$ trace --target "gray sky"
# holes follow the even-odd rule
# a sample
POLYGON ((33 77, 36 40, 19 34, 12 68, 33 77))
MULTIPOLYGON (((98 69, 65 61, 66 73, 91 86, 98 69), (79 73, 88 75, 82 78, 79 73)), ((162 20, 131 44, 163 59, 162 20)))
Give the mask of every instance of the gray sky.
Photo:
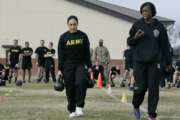
MULTIPOLYGON (((178 22, 177 23, 179 26, 180 24, 180 0, 148 0, 149 2, 153 2, 155 4, 157 11, 157 15, 160 16, 170 18, 178 22)), ((133 9, 139 10, 140 6, 142 3, 148 1, 146 0, 100 0, 103 1, 108 2, 119 5, 133 9)))

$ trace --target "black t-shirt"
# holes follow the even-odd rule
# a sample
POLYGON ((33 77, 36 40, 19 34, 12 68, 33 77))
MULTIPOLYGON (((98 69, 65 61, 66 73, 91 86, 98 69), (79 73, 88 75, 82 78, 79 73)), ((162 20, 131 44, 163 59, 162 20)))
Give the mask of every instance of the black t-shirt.
MULTIPOLYGON (((51 55, 55 55, 55 50, 53 49, 47 49, 46 53, 44 54, 51 55)), ((46 64, 50 64, 54 61, 53 57, 46 57, 46 64)))
POLYGON ((14 47, 11 47, 9 51, 10 53, 10 60, 11 62, 15 62, 15 63, 19 62, 19 56, 21 53, 21 48, 18 46, 14 47))
POLYGON ((21 52, 23 55, 23 61, 30 61, 31 59, 31 55, 26 55, 28 54, 32 53, 31 54, 33 53, 33 49, 29 47, 26 47, 22 49, 21 52))
POLYGON ((79 30, 75 33, 70 33, 69 31, 64 33, 65 34, 61 35, 58 46, 58 53, 59 65, 59 69, 62 69, 63 64, 66 63, 71 63, 76 64, 83 63, 87 65, 89 67, 91 67, 90 49, 90 45, 89 40, 86 34, 83 32, 79 30))
POLYGON ((38 60, 41 61, 45 60, 44 56, 47 50, 47 48, 45 47, 40 47, 42 46, 38 47, 35 51, 35 52, 38 56, 38 60))

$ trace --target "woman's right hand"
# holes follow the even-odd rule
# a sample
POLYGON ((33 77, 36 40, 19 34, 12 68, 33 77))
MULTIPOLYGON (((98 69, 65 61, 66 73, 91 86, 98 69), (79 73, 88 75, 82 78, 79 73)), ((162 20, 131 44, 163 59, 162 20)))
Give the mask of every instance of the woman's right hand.
POLYGON ((143 32, 140 28, 136 33, 134 37, 136 39, 138 39, 144 36, 144 30, 143 32))

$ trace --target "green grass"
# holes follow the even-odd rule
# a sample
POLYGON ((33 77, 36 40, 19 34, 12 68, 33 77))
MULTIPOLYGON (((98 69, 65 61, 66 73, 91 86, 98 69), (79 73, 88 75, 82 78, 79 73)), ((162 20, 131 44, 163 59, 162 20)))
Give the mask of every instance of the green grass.
MULTIPOLYGON (((4 88, 0 88, 0 120, 68 120, 68 113, 66 107, 67 104, 66 99, 65 92, 60 93, 53 90, 52 84, 46 84, 42 83, 38 84, 34 83, 27 83, 21 87, 17 87, 13 84, 8 86, 4 88), (9 96, 5 96, 6 93, 9 93, 9 96), (4 98, 4 100, 1 99, 4 98)), ((107 94, 105 90, 93 89, 89 89, 87 94, 85 112, 85 116, 81 118, 77 118, 74 120, 134 120, 132 114, 132 106, 122 103, 121 102, 121 97, 123 92, 127 93, 128 99, 128 103, 131 103, 132 96, 132 92, 131 92, 126 89, 118 88, 119 87, 111 89, 113 94, 118 100, 113 98, 107 94)), ((162 120, 180 120, 180 114, 179 116, 180 110, 180 89, 172 89, 168 90, 166 89, 161 90, 159 106, 158 105, 159 119, 162 120)), ((147 109, 147 100, 146 98, 142 107, 147 109)), ((143 113, 143 119, 141 120, 146 120, 146 113, 143 113)))

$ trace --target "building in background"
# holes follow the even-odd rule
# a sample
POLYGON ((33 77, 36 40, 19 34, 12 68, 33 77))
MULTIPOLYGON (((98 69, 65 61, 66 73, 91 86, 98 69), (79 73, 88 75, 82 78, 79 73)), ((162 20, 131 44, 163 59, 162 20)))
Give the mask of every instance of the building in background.
MULTIPOLYGON (((43 39, 46 41, 46 46, 49 41, 54 42, 56 48, 57 47, 59 36, 62 33, 67 30, 66 20, 69 15, 77 15, 80 21, 79 29, 81 29, 87 33, 89 37, 91 43, 91 47, 94 48, 98 45, 98 42, 100 38, 104 39, 104 43, 108 48, 111 54, 111 58, 115 61, 119 60, 123 58, 123 52, 126 47, 126 38, 127 40, 129 30, 135 21, 141 18, 141 16, 138 11, 104 2, 96 0, 0 0, 0 47, 0 57, 3 61, 5 57, 5 49, 1 46, 7 46, 12 44, 14 39, 19 39, 19 44, 23 46, 25 41, 30 41, 30 44, 34 50, 39 44, 40 40, 43 39)), ((174 20, 162 17, 158 17, 159 20, 162 21, 165 26, 174 25, 174 20)))

